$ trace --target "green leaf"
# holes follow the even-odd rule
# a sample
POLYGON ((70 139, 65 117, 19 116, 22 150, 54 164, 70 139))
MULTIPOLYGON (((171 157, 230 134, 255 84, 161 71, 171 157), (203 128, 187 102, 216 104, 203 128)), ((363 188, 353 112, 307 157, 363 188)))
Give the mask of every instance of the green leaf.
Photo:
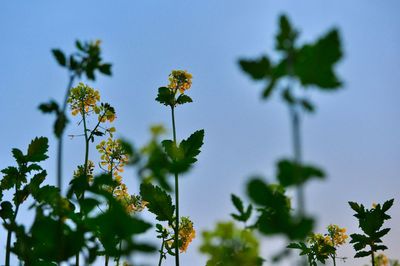
POLYGON ((235 207, 240 213, 244 213, 244 208, 242 200, 237 196, 233 194, 231 194, 231 200, 235 207))
POLYGON ((281 15, 279 21, 280 28, 279 32, 276 37, 276 48, 278 51, 282 51, 291 52, 295 45, 295 41, 298 35, 298 32, 291 25, 286 15, 281 15))
POLYGON ((59 65, 64 66, 66 66, 66 58, 64 54, 61 50, 57 49, 53 49, 52 52, 52 53, 59 65))
POLYGON ((282 186, 287 187, 300 185, 312 179, 323 179, 325 176, 324 172, 320 169, 314 166, 308 165, 300 165, 293 161, 284 159, 277 162, 277 178, 282 186))
POLYGON ((261 80, 265 78, 270 76, 271 72, 271 65, 270 61, 268 57, 263 56, 259 59, 253 60, 239 60, 239 64, 243 71, 250 75, 254 80, 261 80))
POLYGON ((155 100, 167 106, 171 106, 171 107, 175 106, 175 95, 172 90, 166 87, 160 87, 158 90, 158 94, 155 100))
POLYGON ((111 76, 112 74, 112 73, 111 69, 112 65, 108 63, 103 64, 99 65, 99 67, 98 68, 101 73, 106 75, 111 76))
POLYGON ((12 148, 12 152, 13 156, 16 160, 18 164, 19 165, 25 162, 25 156, 24 156, 22 151, 18 149, 14 148, 13 150, 12 148))
POLYGON ((67 116, 63 113, 58 113, 57 115, 56 122, 55 120, 53 131, 54 129, 54 133, 58 139, 59 138, 60 138, 63 133, 68 122, 69 122, 67 116))
POLYGON ((59 107, 57 103, 53 100, 51 100, 51 101, 47 103, 43 103, 39 105, 38 109, 42 111, 44 113, 51 113, 53 112, 58 113, 59 111, 59 107))
POLYGON ((195 132, 186 140, 184 140, 180 143, 179 148, 184 151, 185 158, 194 158, 200 153, 200 149, 203 144, 204 134, 204 130, 199 130, 195 132))
POLYGON ((188 103, 193 102, 191 98, 188 96, 184 94, 180 94, 182 95, 179 95, 176 101, 176 105, 177 103, 178 105, 188 103))
POLYGON ((1 202, 0 207, 0 216, 3 220, 10 219, 8 220, 13 220, 14 216, 14 213, 13 208, 11 202, 7 201, 3 201, 5 202, 1 202))
POLYGON ((385 212, 391 208, 394 202, 394 199, 393 199, 386 201, 382 206, 382 211, 385 212))
POLYGON ((148 183, 142 183, 140 187, 140 194, 144 200, 148 202, 147 208, 151 212, 156 215, 156 219, 159 221, 165 221, 172 222, 174 213, 175 207, 172 203, 171 196, 167 194, 164 190, 157 186, 153 186, 152 184, 148 183))
POLYGON ((28 148, 28 152, 26 158, 28 161, 33 162, 39 162, 47 159, 48 157, 46 154, 49 146, 48 145, 48 139, 44 137, 37 137, 33 140, 32 140, 28 148))
POLYGON ((323 89, 335 89, 342 85, 341 84, 333 69, 334 65, 338 62, 342 55, 339 33, 337 29, 333 29, 313 44, 304 45, 299 51, 294 66, 294 71, 304 86, 313 85, 323 89))
POLYGON ((357 252, 354 257, 355 258, 357 258, 369 256, 371 255, 371 251, 359 251, 361 252, 357 252))
POLYGON ((300 103, 304 110, 309 112, 311 113, 315 111, 315 107, 314 106, 309 100, 305 99, 301 99, 300 102, 300 103))

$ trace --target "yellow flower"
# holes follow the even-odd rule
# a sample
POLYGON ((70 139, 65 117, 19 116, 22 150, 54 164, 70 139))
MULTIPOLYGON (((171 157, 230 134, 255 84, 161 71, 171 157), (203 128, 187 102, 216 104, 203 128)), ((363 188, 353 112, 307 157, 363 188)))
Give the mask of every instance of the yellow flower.
POLYGON ((173 70, 169 76, 169 83, 168 87, 174 91, 174 92, 178 90, 179 90, 181 94, 186 90, 187 90, 191 87, 192 83, 192 75, 186 71, 184 70, 173 70))
POLYGON ((382 253, 378 255, 375 258, 375 265, 378 266, 389 266, 389 260, 387 256, 382 253))
POLYGON ((71 111, 74 116, 79 113, 83 114, 84 113, 88 113, 96 110, 97 102, 100 101, 100 95, 98 91, 86 85, 81 82, 78 86, 71 89, 69 97, 67 101, 70 105, 71 111))
POLYGON ((127 154, 122 145, 120 140, 115 140, 111 138, 108 138, 107 141, 103 140, 95 147, 99 152, 101 156, 100 166, 105 170, 112 173, 118 182, 120 182, 121 178, 118 174, 124 171, 124 167, 128 162, 129 159, 127 154))
POLYGON ((334 225, 332 224, 327 227, 328 233, 326 236, 329 244, 335 247, 337 247, 344 244, 349 236, 346 234, 346 230, 345 228, 341 228, 337 225, 334 225))
POLYGON ((195 237, 196 233, 193 226, 193 222, 187 217, 181 217, 181 219, 179 227, 179 238, 181 242, 181 244, 179 248, 181 252, 185 252, 187 249, 189 245, 195 237))

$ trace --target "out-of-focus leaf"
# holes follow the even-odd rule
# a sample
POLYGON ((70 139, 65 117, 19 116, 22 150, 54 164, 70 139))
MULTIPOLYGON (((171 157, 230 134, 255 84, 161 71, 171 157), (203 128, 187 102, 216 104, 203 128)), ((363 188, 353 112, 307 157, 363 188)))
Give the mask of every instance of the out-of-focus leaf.
POLYGON ((66 64, 66 58, 64 54, 61 50, 57 49, 53 49, 52 52, 53 55, 57 61, 59 65, 64 66, 65 68, 66 64))

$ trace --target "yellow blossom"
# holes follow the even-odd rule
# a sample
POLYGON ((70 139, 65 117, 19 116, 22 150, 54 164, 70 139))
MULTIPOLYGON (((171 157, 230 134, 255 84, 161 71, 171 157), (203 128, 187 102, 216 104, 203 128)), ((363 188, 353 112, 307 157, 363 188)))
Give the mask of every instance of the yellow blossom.
POLYGON ((72 115, 76 115, 79 113, 83 114, 83 112, 88 113, 91 111, 95 111, 97 103, 100 99, 100 95, 98 91, 86 85, 81 82, 78 86, 71 89, 69 97, 67 101, 69 104, 71 109, 72 115))
POLYGON ((389 260, 387 256, 384 254, 382 253, 378 255, 375 258, 375 265, 378 266, 389 266, 389 260))
POLYGON ((187 217, 181 217, 181 221, 179 227, 179 239, 181 242, 181 244, 179 248, 181 252, 185 252, 187 249, 189 245, 195 237, 196 233, 194 228, 193 226, 193 222, 187 217))
POLYGON ((186 71, 184 70, 173 70, 169 76, 169 82, 170 82, 168 86, 169 88, 175 91, 179 90, 181 94, 186 90, 187 90, 191 87, 192 83, 192 75, 186 71))
POLYGON ((124 167, 128 162, 128 156, 126 152, 123 148, 120 140, 115 140, 111 138, 108 138, 107 141, 103 140, 95 147, 99 152, 101 156, 100 164, 105 171, 112 172, 118 183, 121 178, 118 174, 124 171, 124 167))
POLYGON ((337 247, 344 244, 349 236, 346 234, 346 230, 345 228, 341 228, 337 225, 332 224, 327 227, 328 231, 328 235, 327 233, 326 238, 327 243, 331 245, 332 246, 337 247))

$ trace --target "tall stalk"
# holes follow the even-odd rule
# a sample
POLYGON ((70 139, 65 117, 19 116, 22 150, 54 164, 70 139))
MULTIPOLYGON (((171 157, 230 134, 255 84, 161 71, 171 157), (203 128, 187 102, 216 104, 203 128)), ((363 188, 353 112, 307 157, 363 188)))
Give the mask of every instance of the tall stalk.
MULTIPOLYGON (((12 233, 11 229, 8 229, 7 235, 6 246, 6 253, 5 262, 5 266, 10 266, 10 261, 11 247, 11 243, 12 233)), ((18 212, 19 208, 19 204, 17 201, 16 206, 16 207, 12 221, 10 221, 11 226, 13 223, 14 225, 18 212)), ((18 193, 18 189, 16 184, 15 190, 16 196, 18 193)))
MULTIPOLYGON (((63 144, 64 128, 63 128, 58 138, 57 149, 57 185, 60 190, 60 193, 62 193, 62 162, 63 144)), ((71 74, 69 80, 64 98, 63 104, 62 107, 61 112, 58 116, 62 116, 62 119, 66 119, 67 100, 68 100, 69 94, 76 76, 75 74, 71 74)))
MULTIPOLYGON (((176 207, 175 224, 174 230, 175 254, 175 266, 179 266, 179 184, 178 175, 179 174, 175 173, 175 203, 176 207)), ((175 117, 174 106, 171 106, 172 121, 173 133, 173 140, 175 145, 177 144, 176 135, 175 117)))
MULTIPOLYGON (((300 123, 301 123, 300 119, 300 115, 298 110, 295 105, 291 105, 289 108, 290 115, 292 128, 292 141, 293 147, 294 161, 296 165, 301 166, 302 162, 302 147, 301 142, 300 123)), ((305 215, 305 206, 304 189, 303 184, 301 184, 297 186, 297 195, 298 209, 298 213, 301 217, 305 215)), ((296 174, 300 174, 302 173, 298 173, 296 174)))

